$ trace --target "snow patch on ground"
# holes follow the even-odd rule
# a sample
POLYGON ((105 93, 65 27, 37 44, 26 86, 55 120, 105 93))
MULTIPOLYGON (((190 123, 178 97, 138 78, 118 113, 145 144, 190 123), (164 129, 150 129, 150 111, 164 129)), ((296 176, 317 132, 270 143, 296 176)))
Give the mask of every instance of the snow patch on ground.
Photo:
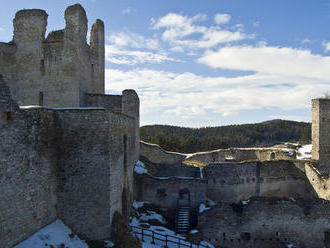
POLYGON ((149 202, 145 201, 134 201, 133 203, 133 207, 134 209, 138 209, 142 207, 146 204, 149 204, 149 202))
POLYGON ((216 205, 216 203, 210 199, 207 199, 206 201, 208 205, 208 206, 212 207, 216 205))
POLYGON ((105 242, 104 248, 110 248, 114 247, 114 243, 113 243, 110 241, 107 240, 103 242, 105 242))
POLYGON ((204 178, 203 173, 203 168, 200 168, 200 178, 203 179, 204 178))
POLYGON ((140 218, 138 218, 142 221, 156 220, 160 222, 162 224, 166 224, 167 222, 163 216, 153 211, 146 211, 146 213, 141 213, 140 218))
POLYGON ((43 228, 21 243, 15 246, 15 248, 43 248, 52 246, 55 247, 60 247, 64 245, 67 248, 88 248, 89 246, 82 240, 80 240, 78 236, 72 233, 71 229, 64 225, 64 224, 61 220, 57 220, 43 228))
POLYGON ((295 150, 296 149, 292 149, 286 148, 282 150, 287 153, 290 157, 294 156, 295 150))
POLYGON ((305 145, 299 148, 297 154, 297 159, 309 159, 313 156, 311 154, 312 148, 312 144, 308 144, 310 145, 305 145))
POLYGON ((206 207, 204 203, 201 203, 199 207, 199 213, 202 213, 206 211, 212 209, 210 207, 206 207))
MULTIPOLYGON (((168 240, 167 245, 168 248, 178 248, 177 242, 180 240, 181 247, 186 247, 199 248, 203 247, 196 244, 194 244, 191 246, 184 236, 180 235, 169 229, 165 227, 161 226, 157 226, 151 225, 145 221, 150 218, 159 220, 163 220, 166 222, 164 217, 157 213, 153 211, 146 211, 146 213, 142 213, 137 217, 131 218, 130 225, 133 231, 133 235, 139 240, 141 241, 143 248, 161 248, 165 247, 166 242, 165 241, 166 237, 164 236, 168 234, 167 239, 168 240), (143 227, 143 240, 142 237, 142 230, 137 227, 143 227), (147 213, 151 217, 145 218, 145 217, 147 213), (152 238, 153 234, 155 239, 152 238)), ((210 248, 214 248, 214 246, 204 241, 200 243, 200 244, 210 248)), ((197 233, 199 230, 191 230, 192 233, 197 233)))
POLYGON ((149 171, 145 168, 145 164, 139 160, 138 160, 135 165, 134 167, 134 171, 138 174, 147 174, 148 172, 149 171))

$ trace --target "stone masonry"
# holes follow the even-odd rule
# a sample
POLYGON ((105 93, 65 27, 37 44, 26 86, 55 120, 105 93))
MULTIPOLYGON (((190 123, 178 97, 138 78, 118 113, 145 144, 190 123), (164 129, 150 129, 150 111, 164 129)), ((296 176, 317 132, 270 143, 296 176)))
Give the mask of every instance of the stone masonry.
POLYGON ((88 93, 104 94, 104 25, 101 20, 97 20, 92 26, 90 37, 90 44, 86 43, 87 27, 87 19, 85 11, 81 6, 77 4, 67 8, 65 12, 65 28, 61 30, 53 31, 45 38, 48 14, 43 10, 36 9, 28 10, 22 10, 17 12, 13 21, 14 25, 14 32, 13 41, 6 43, 0 43, 0 71, 11 90, 14 99, 21 105, 42 105, 48 107, 73 107, 84 106, 84 96, 88 93))
POLYGON ((66 29, 51 32, 45 40, 47 13, 42 10, 22 10, 16 13, 14 21, 14 40, 9 43, 0 43, 0 214, 0 248, 9 248, 25 239, 46 225, 59 218, 77 234, 86 239, 97 240, 110 238, 112 215, 117 211, 128 217, 133 199, 133 168, 139 156, 139 99, 134 90, 126 90, 119 96, 104 95, 104 27, 102 21, 98 20, 92 26, 90 45, 86 44, 87 18, 84 9, 79 5, 72 5, 65 10, 66 29))
POLYGON ((330 158, 330 99, 325 99, 319 98, 321 99, 314 99, 312 102, 312 146, 313 144, 312 153, 312 158, 319 161, 318 169, 323 173, 329 174, 330 170, 329 166, 330 158))

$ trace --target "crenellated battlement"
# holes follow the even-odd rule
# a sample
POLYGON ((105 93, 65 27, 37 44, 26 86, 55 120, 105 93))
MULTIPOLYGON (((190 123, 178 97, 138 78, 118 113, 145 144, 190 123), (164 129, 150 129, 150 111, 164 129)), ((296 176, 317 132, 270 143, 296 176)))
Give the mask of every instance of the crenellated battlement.
POLYGON ((48 15, 44 10, 34 9, 17 11, 14 20, 14 34, 13 41, 6 43, 0 43, 0 140, 0 168, 2 179, 0 183, 0 213, 0 247, 12 247, 34 233, 41 228, 59 218, 69 226, 74 232, 91 240, 99 240, 108 239, 111 232, 112 215, 116 212, 120 212, 124 215, 129 215, 133 197, 133 167, 139 156, 139 98, 134 90, 126 90, 120 95, 104 95, 104 23, 99 19, 92 25, 90 45, 86 41, 88 22, 85 10, 81 5, 77 4, 68 7, 65 12, 65 29, 51 31, 45 39, 48 15))
POLYGON ((14 98, 20 105, 42 105, 48 107, 79 107, 85 105, 84 99, 84 95, 88 93, 97 94, 104 94, 104 25, 102 21, 98 19, 92 26, 91 33, 91 41, 89 46, 86 40, 87 36, 88 22, 87 16, 83 7, 78 4, 67 7, 64 14, 65 22, 65 28, 60 30, 51 31, 45 39, 48 15, 44 10, 36 9, 29 9, 21 10, 17 12, 13 21, 14 29, 13 41, 10 43, 0 43, 0 73, 8 82, 14 98))

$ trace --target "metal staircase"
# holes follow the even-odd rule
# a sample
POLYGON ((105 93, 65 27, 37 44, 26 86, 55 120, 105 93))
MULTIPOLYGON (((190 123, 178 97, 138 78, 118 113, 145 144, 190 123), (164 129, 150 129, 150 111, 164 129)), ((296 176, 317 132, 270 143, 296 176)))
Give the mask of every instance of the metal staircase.
POLYGON ((178 206, 176 217, 176 226, 175 226, 177 234, 178 233, 183 234, 188 232, 190 228, 190 206, 180 206, 179 208, 178 206))

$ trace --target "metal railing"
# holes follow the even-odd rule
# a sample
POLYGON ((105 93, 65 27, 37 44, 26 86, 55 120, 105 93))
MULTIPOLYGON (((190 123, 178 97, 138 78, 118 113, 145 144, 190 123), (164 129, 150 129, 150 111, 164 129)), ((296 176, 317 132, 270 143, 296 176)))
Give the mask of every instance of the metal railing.
POLYGON ((194 244, 182 238, 175 236, 165 234, 146 229, 138 226, 130 226, 132 227, 132 231, 136 238, 142 241, 143 242, 150 241, 151 244, 154 244, 162 246, 166 248, 168 248, 170 244, 174 244, 170 246, 173 247, 173 245, 178 248, 207 248, 211 247, 206 245, 200 244, 194 244))

